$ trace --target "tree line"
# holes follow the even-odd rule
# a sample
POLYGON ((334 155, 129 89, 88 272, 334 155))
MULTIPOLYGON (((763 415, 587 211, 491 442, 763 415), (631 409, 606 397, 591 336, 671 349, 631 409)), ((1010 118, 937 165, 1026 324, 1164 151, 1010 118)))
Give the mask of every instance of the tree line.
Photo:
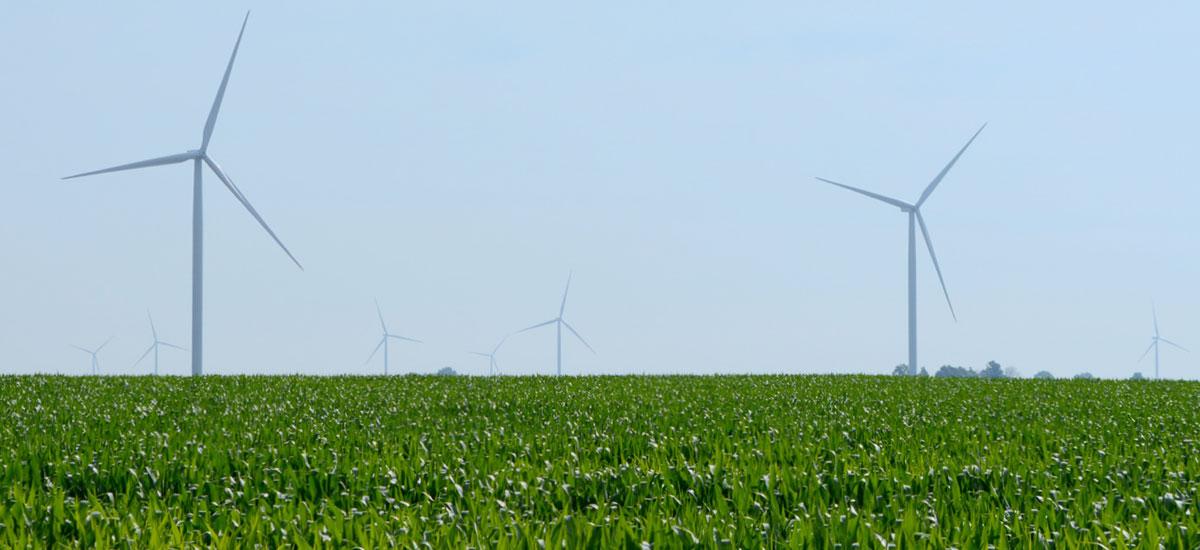
MULTIPOLYGON (((994 379, 1022 378, 1020 371, 1012 366, 1005 367, 993 360, 988 362, 981 370, 977 371, 969 367, 949 365, 943 365, 931 376, 944 378, 971 378, 994 379)), ((894 367, 892 374, 902 376, 930 376, 929 372, 923 367, 918 370, 907 365, 901 364, 894 367)), ((1054 375, 1047 371, 1043 370, 1034 374, 1033 379, 1055 379, 1054 375)), ((1093 379, 1096 377, 1088 372, 1083 372, 1073 376, 1074 379, 1093 379)), ((1143 375, 1139 372, 1133 375, 1132 380, 1144 380, 1143 375)))

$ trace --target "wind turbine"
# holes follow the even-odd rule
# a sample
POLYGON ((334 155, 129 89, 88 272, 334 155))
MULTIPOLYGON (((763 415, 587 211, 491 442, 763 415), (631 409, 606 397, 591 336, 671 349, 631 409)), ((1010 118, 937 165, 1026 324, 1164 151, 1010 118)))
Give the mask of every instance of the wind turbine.
POLYGON ((152 352, 154 353, 154 373, 157 377, 159 373, 159 347, 164 346, 180 350, 186 351, 186 349, 176 345, 160 340, 157 333, 151 314, 147 311, 150 326, 152 330, 153 342, 135 363, 135 367, 139 364, 152 352))
POLYGON ((113 338, 112 336, 94 350, 91 350, 74 344, 72 347, 89 354, 91 357, 92 376, 98 375, 98 354, 113 338))
POLYGON ((1183 351, 1187 352, 1188 350, 1177 344, 1159 335, 1159 328, 1157 318, 1156 307, 1152 305, 1152 309, 1154 324, 1154 334, 1150 345, 1139 359, 1138 364, 1144 359, 1152 349, 1154 352, 1155 379, 1159 379, 1159 362, 1160 356, 1159 347, 1160 341, 1183 351))
POLYGON ((507 340, 508 336, 507 335, 499 341, 490 353, 478 352, 470 352, 471 354, 487 358, 489 361, 489 376, 494 376, 498 367, 496 355, 501 347, 507 340))
POLYGON ((566 302, 571 280, 570 272, 558 314, 556 318, 528 327, 517 332, 517 334, 521 333, 552 324, 556 325, 556 348, 557 352, 556 371, 558 376, 562 376, 562 330, 564 326, 595 355, 595 351, 578 332, 568 323, 563 319, 566 302))
POLYGON ((894 206, 908 215, 908 366, 910 371, 915 373, 919 367, 917 361, 916 248, 916 227, 919 226, 953 318, 957 320, 937 259, 927 227, 920 211, 921 207, 966 150, 987 125, 984 124, 928 185, 916 202, 911 204, 900 200, 822 178, 816 179, 866 196, 894 206))
POLYGON ((384 353, 384 375, 388 377, 389 371, 388 361, 389 357, 389 339, 393 339, 418 343, 424 343, 420 340, 392 334, 387 329, 378 301, 376 300, 375 304, 377 308, 377 312, 382 331, 382 336, 377 346, 364 364, 369 364, 382 346, 384 353))
POLYGON ((62 179, 68 179, 99 174, 180 163, 191 161, 193 165, 192 262, 192 301, 191 368, 193 376, 203 375, 202 358, 203 326, 202 322, 203 274, 203 213, 202 166, 207 165, 217 177, 300 269, 304 268, 276 235, 243 194, 207 151, 232 69, 249 15, 248 11, 204 127, 200 148, 180 153, 69 176, 62 179))

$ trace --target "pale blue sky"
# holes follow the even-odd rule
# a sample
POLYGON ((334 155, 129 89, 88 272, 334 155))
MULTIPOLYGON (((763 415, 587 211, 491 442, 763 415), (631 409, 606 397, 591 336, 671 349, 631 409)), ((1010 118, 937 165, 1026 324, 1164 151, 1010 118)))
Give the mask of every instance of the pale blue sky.
MULTIPOLYGON (((566 316, 600 352, 566 343, 566 373, 885 372, 905 358, 905 217, 896 210, 813 181, 818 174, 911 201, 981 123, 991 123, 924 208, 960 321, 952 322, 924 251, 920 258, 921 363, 979 366, 991 358, 1023 370, 1127 377, 1150 339, 1150 301, 1157 299, 1164 337, 1200 349, 1196 203, 1200 45, 1194 38, 1200 7, 1071 3, 874 5, 699 2, 564 4, 366 2, 299 7, 288 2, 119 4, 39 2, 0 5, 0 105, 5 105, 0 134, 0 371, 86 373, 88 356, 70 348, 117 337, 100 358, 107 373, 148 372, 131 364, 150 341, 144 310, 152 309, 165 340, 189 345, 191 169, 183 165, 62 182, 64 175, 194 148, 245 9, 254 9, 211 150, 308 270, 300 273, 213 178, 206 188, 206 369, 215 373, 376 373, 381 364, 362 365, 378 337, 372 298, 379 297, 394 331, 429 342, 393 348, 393 371, 487 371, 467 350, 488 348, 506 332, 553 317, 567 272, 576 271, 566 316)), ((499 356, 508 373, 553 372, 553 330, 515 337, 499 356)), ((1197 377, 1200 355, 1165 351, 1163 376, 1197 377)), ((163 352, 164 372, 187 373, 187 353, 163 352)))

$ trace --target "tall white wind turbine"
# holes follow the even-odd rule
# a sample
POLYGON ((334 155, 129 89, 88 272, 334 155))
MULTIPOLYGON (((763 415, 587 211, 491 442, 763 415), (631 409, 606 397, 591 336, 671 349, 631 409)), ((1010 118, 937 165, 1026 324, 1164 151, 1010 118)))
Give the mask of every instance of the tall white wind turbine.
POLYGON ((383 356, 384 366, 384 375, 389 376, 389 340, 392 339, 417 343, 424 343, 420 340, 393 334, 389 332, 383 317, 378 301, 376 300, 375 304, 377 308, 377 312, 382 331, 382 336, 377 346, 364 364, 369 364, 370 362, 382 347, 384 352, 383 356))
POLYGON ((219 166, 208 151, 210 141, 240 43, 249 17, 247 13, 205 124, 200 148, 180 153, 69 176, 65 179, 157 166, 176 164, 190 161, 193 165, 192 260, 192 300, 191 369, 194 376, 203 375, 202 357, 203 323, 203 211, 202 166, 207 165, 217 177, 300 269, 304 268, 276 235, 240 190, 219 166))
POLYGON ((571 281, 571 274, 569 273, 568 279, 558 314, 556 318, 523 329, 514 334, 521 333, 552 324, 556 326, 556 372, 558 376, 562 376, 562 330, 564 326, 582 343, 595 355, 595 351, 581 335, 578 331, 565 321, 564 316, 565 306, 571 281))
POLYGON ((1156 310, 1156 306, 1152 305, 1152 309, 1154 325, 1154 334, 1150 345, 1139 359, 1138 364, 1153 350, 1154 354, 1155 379, 1159 379, 1160 355, 1159 343, 1165 343, 1187 353, 1188 350, 1177 344, 1167 339, 1160 336, 1156 310))
POLYGON ((149 321, 152 332, 153 342, 146 350, 143 354, 134 364, 135 368, 139 364, 153 351, 154 357, 154 374, 156 377, 159 373, 159 350, 160 346, 164 346, 184 351, 188 351, 185 348, 160 340, 157 334, 156 328, 151 315, 149 311, 147 311, 149 321))
POLYGON ((927 227, 920 211, 921 207, 934 191, 949 171, 986 126, 985 123, 928 185, 916 202, 911 204, 900 200, 822 178, 815 179, 867 196, 896 207, 908 215, 908 369, 915 373, 920 368, 917 359, 916 251, 916 228, 919 226, 953 318, 957 320, 937 259, 927 227))
POLYGON ((112 341, 113 337, 112 336, 94 350, 85 348, 77 345, 73 345, 74 348, 84 352, 91 356, 91 361, 92 375, 94 376, 98 375, 98 368, 99 364, 98 357, 98 353, 112 341))
POLYGON ((489 362, 489 376, 495 376, 498 369, 498 365, 496 357, 499 350, 506 341, 508 337, 507 335, 498 342, 490 353, 478 352, 469 352, 474 355, 487 358, 489 362))

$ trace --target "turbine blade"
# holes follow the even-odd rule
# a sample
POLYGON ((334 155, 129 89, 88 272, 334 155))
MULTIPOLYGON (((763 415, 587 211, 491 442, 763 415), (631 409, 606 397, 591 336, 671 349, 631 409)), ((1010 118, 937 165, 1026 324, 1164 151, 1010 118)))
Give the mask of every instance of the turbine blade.
POLYGON ((1180 350, 1187 352, 1190 352, 1187 349, 1171 341, 1164 338, 1159 338, 1158 340, 1162 342, 1166 343, 1180 350))
POLYGON ((478 352, 469 352, 470 354, 487 358, 491 358, 491 355, 486 353, 478 352))
POLYGON ((563 320, 563 325, 576 337, 594 354, 596 354, 596 352, 588 343, 570 324, 563 320))
POLYGON ((548 321, 531 326, 518 331, 516 333, 521 333, 538 328, 552 324, 560 320, 557 318, 548 321))
POLYGON ((72 347, 86 353, 90 354, 94 353, 90 350, 77 345, 71 345, 71 347, 72 347))
POLYGON ((817 180, 837 186, 866 196, 892 205, 904 210, 911 209, 913 206, 900 200, 889 197, 847 185, 823 178, 817 177, 817 180))
POLYGON ((111 337, 108 339, 96 349, 94 353, 98 353, 112 341, 114 337, 111 337))
POLYGON ((138 365, 154 350, 155 344, 152 344, 134 364, 135 368, 138 365))
POLYGON ((158 338, 155 326, 153 320, 152 316, 149 310, 147 310, 147 313, 150 325, 152 329, 152 334, 155 341, 158 341, 158 338))
POLYGON ((192 152, 187 152, 140 161, 103 169, 76 174, 62 178, 64 180, 100 174, 129 170, 148 167, 158 166, 181 163, 196 158, 196 153, 192 152))
POLYGON ((183 351, 187 351, 187 349, 180 346, 176 345, 166 342, 161 342, 161 341, 157 344, 164 346, 172 348, 183 351))
POLYGON ((568 278, 561 303, 560 308, 559 317, 561 318, 563 315, 572 277, 573 273, 569 272, 568 278))
POLYGON ((923 236, 935 268, 937 275, 945 296, 948 305, 953 318, 957 322, 957 317, 949 296, 935 251, 926 225, 919 210, 915 213, 923 236))
POLYGON ((1156 305, 1152 301, 1152 310, 1155 336, 1158 337, 1159 333, 1159 327, 1157 318, 1156 305))
POLYGON ((403 341, 407 341, 417 343, 425 343, 420 340, 402 336, 389 334, 387 336, 395 339, 403 341))
POLYGON ((495 355, 506 341, 508 339, 509 335, 505 335, 497 345, 493 348, 492 355, 495 355))
POLYGON ((926 201, 942 180, 980 133, 985 129, 987 125, 985 122, 979 129, 931 182, 924 191, 916 204, 918 208, 926 201))
POLYGON ((271 237, 296 265, 303 271, 303 267, 294 256, 276 235, 273 231, 245 197, 211 157, 205 155, 203 159, 218 177, 258 222, 271 237))
POLYGON ((1150 352, 1150 351, 1154 349, 1156 342, 1152 342, 1150 345, 1139 359, 1137 363, 1140 364, 1150 352))
POLYGON ((226 69, 219 87, 204 128, 201 151, 206 151, 212 135, 221 105, 242 38, 249 16, 249 12, 247 12, 226 69))
POLYGON ((384 334, 387 334, 387 328, 384 320, 378 300, 376 298, 375 303, 377 310, 378 317, 384 334))
POLYGON ((384 336, 379 342, 376 347, 364 363, 364 365, 369 364, 371 360, 372 360, 379 350, 384 344, 386 340, 386 336, 384 336))

